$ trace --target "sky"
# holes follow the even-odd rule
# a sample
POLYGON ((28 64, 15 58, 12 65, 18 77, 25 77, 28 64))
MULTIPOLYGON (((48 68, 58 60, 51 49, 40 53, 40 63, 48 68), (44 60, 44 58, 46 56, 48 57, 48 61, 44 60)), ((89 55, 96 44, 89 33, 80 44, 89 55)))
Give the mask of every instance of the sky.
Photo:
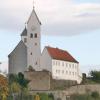
POLYGON ((80 67, 82 72, 88 72, 91 70, 100 70, 100 0, 34 0, 34 3, 33 0, 1 0, 0 3, 0 60, 3 64, 0 64, 0 69, 4 71, 8 69, 8 54, 13 50, 20 40, 20 35, 23 30, 32 10, 34 5, 37 14, 42 24, 41 29, 41 37, 42 35, 41 41, 41 46, 43 51, 44 46, 51 46, 66 50, 72 54, 74 58, 76 58, 80 63, 80 67))

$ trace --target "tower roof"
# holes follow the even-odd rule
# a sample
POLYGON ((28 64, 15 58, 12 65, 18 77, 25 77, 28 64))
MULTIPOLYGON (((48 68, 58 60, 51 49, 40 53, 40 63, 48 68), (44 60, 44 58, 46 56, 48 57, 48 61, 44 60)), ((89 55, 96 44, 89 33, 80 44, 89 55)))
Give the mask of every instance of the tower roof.
POLYGON ((62 60, 72 62, 79 63, 76 59, 71 56, 72 55, 67 52, 67 51, 60 49, 47 46, 48 47, 46 47, 49 53, 52 58, 58 60, 62 60))
POLYGON ((27 31, 26 26, 25 28, 21 34, 21 36, 27 36, 27 31))
POLYGON ((33 8, 32 12, 27 22, 28 23, 32 15, 32 13, 34 13, 40 25, 41 25, 41 22, 38 17, 34 8, 33 8))

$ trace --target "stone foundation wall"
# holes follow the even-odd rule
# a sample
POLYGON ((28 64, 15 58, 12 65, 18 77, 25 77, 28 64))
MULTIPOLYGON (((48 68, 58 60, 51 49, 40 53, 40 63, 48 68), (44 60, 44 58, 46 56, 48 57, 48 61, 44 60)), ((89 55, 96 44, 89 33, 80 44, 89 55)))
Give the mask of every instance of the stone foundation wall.
POLYGON ((26 79, 30 80, 30 82, 28 86, 29 86, 29 90, 50 90, 50 73, 45 71, 26 71, 24 74, 26 79))
POLYGON ((66 90, 66 94, 68 92, 70 95, 73 94, 77 93, 78 94, 90 93, 96 91, 100 94, 100 84, 96 84, 92 85, 91 84, 87 85, 81 85, 73 86, 66 90))
POLYGON ((76 82, 75 81, 65 80, 58 80, 52 79, 51 73, 47 71, 26 71, 24 74, 26 79, 27 78, 29 80, 30 80, 29 86, 29 90, 63 90, 67 88, 68 87, 73 86, 71 85, 76 85, 76 82))
POLYGON ((64 89, 71 87, 69 86, 73 86, 77 84, 77 82, 76 81, 64 80, 56 80, 51 78, 50 84, 51 88, 51 90, 66 90, 64 89))

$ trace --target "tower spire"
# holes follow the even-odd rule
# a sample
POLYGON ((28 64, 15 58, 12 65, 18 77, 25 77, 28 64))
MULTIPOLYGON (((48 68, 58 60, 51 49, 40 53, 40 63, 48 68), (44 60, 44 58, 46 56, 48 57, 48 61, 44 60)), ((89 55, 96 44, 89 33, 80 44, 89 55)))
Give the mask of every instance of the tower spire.
POLYGON ((33 0, 33 10, 35 7, 35 1, 33 0))

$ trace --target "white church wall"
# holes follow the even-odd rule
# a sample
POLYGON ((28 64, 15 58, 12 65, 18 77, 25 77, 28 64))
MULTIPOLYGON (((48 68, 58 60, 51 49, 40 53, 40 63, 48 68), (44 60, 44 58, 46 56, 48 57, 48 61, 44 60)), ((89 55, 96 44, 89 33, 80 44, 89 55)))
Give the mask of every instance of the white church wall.
POLYGON ((65 61, 57 60, 53 59, 52 62, 52 76, 54 79, 58 79, 69 80, 76 80, 78 83, 79 77, 78 78, 79 75, 79 64, 77 63, 65 61))
POLYGON ((24 72, 26 70, 27 66, 27 49, 23 42, 21 41, 11 54, 9 56, 9 73, 16 73, 16 74, 20 72, 24 72))
POLYGON ((41 68, 49 71, 52 72, 52 60, 46 48, 44 48, 44 49, 41 56, 41 68))
POLYGON ((32 66, 36 71, 40 71, 40 61, 41 51, 40 47, 41 49, 40 42, 41 38, 40 31, 40 25, 38 21, 37 17, 34 11, 34 9, 28 21, 27 26, 27 32, 28 34, 27 43, 28 41, 27 46, 28 48, 27 53, 28 57, 27 62, 28 60, 28 66, 26 67, 32 66), (36 35, 34 34, 37 34, 37 38, 33 37, 36 35), (30 38, 31 34, 33 34, 33 35, 32 39, 31 36, 30 38))

